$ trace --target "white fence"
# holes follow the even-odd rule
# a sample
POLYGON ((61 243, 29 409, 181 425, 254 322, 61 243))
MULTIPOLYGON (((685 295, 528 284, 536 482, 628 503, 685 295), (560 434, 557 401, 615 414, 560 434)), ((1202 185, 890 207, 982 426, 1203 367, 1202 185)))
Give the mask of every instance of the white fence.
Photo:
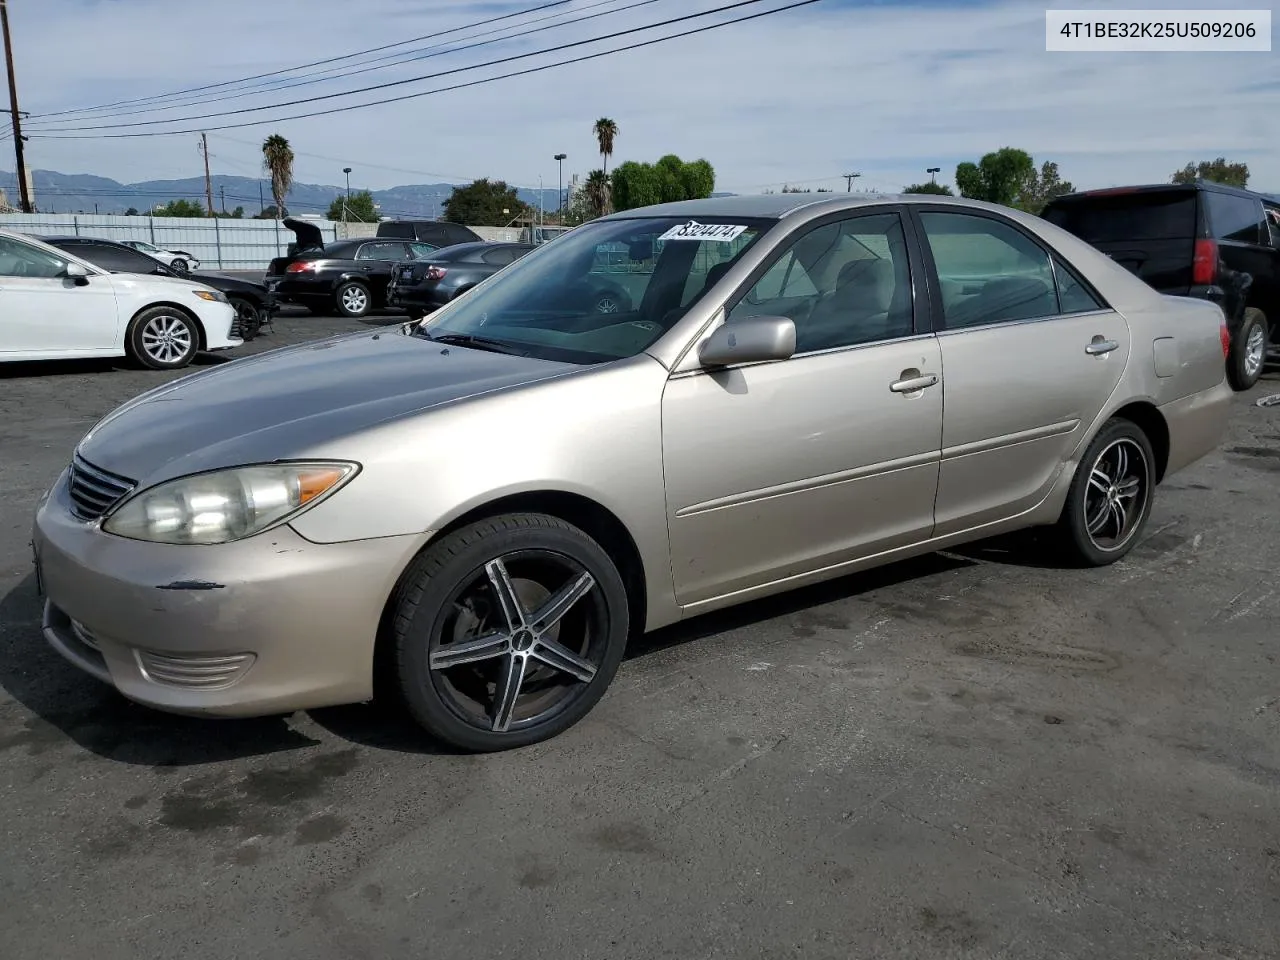
MULTIPOLYGON (((202 269, 223 270, 265 270, 272 258, 285 255, 288 245, 296 240, 290 229, 273 220, 151 217, 147 216, 46 214, 0 214, 0 228, 36 236, 87 236, 119 241, 130 240, 145 241, 163 249, 185 251, 199 260, 202 269)), ((325 241, 375 235, 376 223, 348 223, 307 219, 321 230, 325 241)), ((479 235, 500 234, 485 239, 518 239, 519 231, 496 228, 478 228, 479 235)))

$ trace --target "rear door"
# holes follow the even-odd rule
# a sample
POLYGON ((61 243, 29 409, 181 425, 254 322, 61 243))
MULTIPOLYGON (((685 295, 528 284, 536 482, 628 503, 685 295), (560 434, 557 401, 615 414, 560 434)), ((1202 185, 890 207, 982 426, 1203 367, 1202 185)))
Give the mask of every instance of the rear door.
POLYGON ((1259 198, 1206 189, 1204 196, 1209 227, 1219 246, 1221 260, 1229 269, 1249 274, 1252 279, 1246 302, 1262 309, 1273 326, 1280 322, 1280 292, 1277 288, 1277 269, 1280 259, 1274 246, 1263 203, 1259 198))
POLYGON ((1047 494, 1117 385, 1130 353, 1130 335, 1125 319, 1107 306, 1068 264, 1012 220, 993 212, 956 212, 954 208, 921 205, 912 209, 936 283, 935 314, 941 317, 943 432, 934 535, 939 537, 1013 517, 1037 505, 1047 494))
POLYGON ((1044 218, 1083 239, 1161 292, 1186 296, 1192 285, 1192 267, 1198 230, 1196 189, 1188 187, 1163 190, 1122 188, 1094 191, 1055 201, 1043 213, 1044 218))
POLYGON ((387 285, 391 278, 393 269, 397 263, 414 259, 409 249, 408 244, 402 241, 394 241, 374 240, 361 245, 356 254, 356 261, 359 271, 368 277, 370 287, 378 297, 385 297, 387 285))

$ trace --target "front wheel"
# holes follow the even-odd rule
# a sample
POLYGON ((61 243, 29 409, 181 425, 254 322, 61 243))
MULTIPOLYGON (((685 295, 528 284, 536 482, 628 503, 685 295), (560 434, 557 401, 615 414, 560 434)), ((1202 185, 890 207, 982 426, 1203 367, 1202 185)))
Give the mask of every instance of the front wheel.
POLYGON ((1145 433, 1132 421, 1116 417, 1107 423, 1088 447, 1074 476, 1057 530, 1059 543, 1068 561, 1081 566, 1105 566, 1120 560, 1132 549, 1146 524, 1154 498, 1156 471, 1153 449, 1145 433))
POLYGON ((261 317, 257 305, 245 298, 233 296, 228 299, 235 310, 236 316, 232 329, 232 335, 247 341, 253 340, 257 335, 261 327, 261 317))
POLYGON ((1248 390, 1257 383, 1263 371, 1268 351, 1268 326, 1265 314, 1257 308, 1246 308, 1241 327, 1233 341, 1227 361, 1227 373, 1230 384, 1237 391, 1248 390))
POLYGON ((456 748, 476 752, 510 749, 549 739, 572 727, 594 707, 609 685, 622 658, 629 629, 628 597, 618 570, 606 552, 583 531, 557 518, 539 514, 509 514, 474 523, 449 535, 425 551, 404 578, 395 598, 394 659, 401 695, 412 716, 431 735, 456 748))
POLYGON ((170 266, 177 274, 187 274, 190 268, 187 260, 178 256, 171 261, 170 266))
POLYGON ((194 319, 175 308, 159 305, 143 311, 135 317, 129 329, 127 341, 130 355, 141 364, 151 369, 161 370, 183 368, 193 360, 199 348, 199 338, 194 319))
POLYGON ((371 297, 368 288, 358 282, 350 281, 341 285, 335 293, 335 302, 338 313, 346 317, 356 319, 362 318, 369 313, 371 306, 371 297))

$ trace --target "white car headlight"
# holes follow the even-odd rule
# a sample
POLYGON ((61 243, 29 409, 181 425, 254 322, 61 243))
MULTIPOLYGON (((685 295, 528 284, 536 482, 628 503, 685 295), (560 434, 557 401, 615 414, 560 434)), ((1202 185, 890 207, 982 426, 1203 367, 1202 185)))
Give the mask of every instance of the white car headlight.
POLYGON ((196 296, 207 301, 214 302, 229 303, 228 297, 223 292, 204 288, 193 291, 196 296))
POLYGON ((339 462, 295 462, 240 467, 171 480, 136 494, 114 511, 102 525, 105 532, 126 538, 172 544, 218 544, 247 538, 284 522, 337 491, 358 472, 358 464, 339 462))

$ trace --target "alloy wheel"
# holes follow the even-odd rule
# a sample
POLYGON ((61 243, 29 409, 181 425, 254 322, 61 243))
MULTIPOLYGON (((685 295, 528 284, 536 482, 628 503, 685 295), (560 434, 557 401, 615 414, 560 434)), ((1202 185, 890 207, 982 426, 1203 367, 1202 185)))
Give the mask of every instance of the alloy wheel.
POLYGON ((606 652, 609 616, 593 575, 572 558, 551 550, 522 550, 491 559, 457 586, 429 643, 428 662, 431 682, 450 711, 470 725, 487 732, 504 733, 535 726, 564 711, 585 691, 598 672, 606 652))
POLYGON ((1244 359, 1245 372, 1249 378, 1255 377, 1261 369, 1265 360, 1266 350, 1264 331, 1261 325, 1255 323, 1250 330, 1245 344, 1244 359))
POLYGON ((1086 531, 1093 545, 1100 551, 1113 552, 1124 548, 1142 522, 1147 507, 1150 478, 1150 468, 1145 451, 1135 440, 1123 436, 1104 447, 1093 463, 1086 488, 1084 514, 1086 531))
POLYGON ((183 318, 170 314, 160 314, 151 318, 143 328, 141 336, 143 350, 152 359, 160 363, 167 364, 175 363, 188 355, 192 348, 192 332, 188 324, 183 318))
POLYGON ((604 295, 597 301, 596 308, 597 312, 604 314, 615 314, 619 312, 619 307, 616 301, 610 295, 604 295))
POLYGON ((345 309, 354 314, 363 313, 368 306, 368 296, 363 289, 355 286, 349 286, 342 291, 342 303, 345 309))

